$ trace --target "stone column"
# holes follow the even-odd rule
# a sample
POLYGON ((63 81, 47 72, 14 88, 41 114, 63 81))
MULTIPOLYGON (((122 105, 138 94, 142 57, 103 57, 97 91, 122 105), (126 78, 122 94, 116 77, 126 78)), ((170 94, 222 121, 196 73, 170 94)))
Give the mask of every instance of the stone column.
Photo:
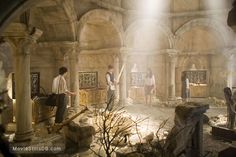
POLYGON ((122 106, 126 105, 127 101, 127 69, 126 71, 127 67, 127 55, 125 50, 122 50, 121 52, 122 54, 120 56, 120 71, 123 65, 124 67, 124 69, 120 79, 120 102, 122 106))
POLYGON ((32 119, 32 108, 31 93, 30 72, 30 54, 32 50, 34 44, 38 38, 42 35, 42 31, 35 29, 33 33, 31 31, 30 35, 25 35, 24 37, 16 38, 12 39, 14 47, 14 61, 15 71, 14 69, 15 75, 15 81, 16 87, 15 85, 16 99, 16 131, 14 140, 16 141, 20 141, 31 140, 33 136, 32 119))
POLYGON ((55 63, 56 75, 58 75, 58 71, 60 67, 65 66, 65 54, 62 50, 61 52, 61 49, 58 44, 58 47, 53 47, 53 49, 55 53, 55 63))
POLYGON ((169 89, 168 96, 169 100, 174 100, 176 99, 176 95, 175 80, 176 79, 175 75, 175 71, 177 59, 176 53, 168 53, 169 69, 169 81, 168 85, 169 89))
MULTIPOLYGON (((114 64, 115 76, 118 77, 120 70, 120 60, 118 55, 114 55, 114 64)), ((119 100, 120 96, 119 98, 120 85, 118 84, 116 88, 116 100, 119 101, 119 100)))
POLYGON ((76 96, 71 96, 71 106, 75 108, 78 108, 79 106, 79 80, 78 71, 79 73, 78 66, 78 48, 79 48, 77 43, 73 43, 73 44, 69 50, 69 64, 70 68, 69 66, 70 80, 70 89, 71 91, 76 93, 76 96))
POLYGON ((234 60, 233 59, 233 55, 231 54, 229 54, 225 57, 227 57, 227 87, 231 88, 232 90, 233 82, 233 64, 234 60))

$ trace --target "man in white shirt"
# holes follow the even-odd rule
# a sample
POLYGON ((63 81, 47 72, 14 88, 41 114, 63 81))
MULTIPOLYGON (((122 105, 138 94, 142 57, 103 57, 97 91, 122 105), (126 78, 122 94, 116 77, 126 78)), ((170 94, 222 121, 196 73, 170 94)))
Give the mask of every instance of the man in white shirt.
POLYGON ((52 93, 56 94, 57 96, 57 108, 55 120, 55 125, 62 123, 63 119, 64 119, 64 115, 66 108, 67 104, 66 103, 66 95, 75 95, 75 93, 71 92, 67 89, 67 85, 66 82, 65 77, 68 71, 66 67, 61 67, 59 70, 59 74, 58 76, 54 78, 52 86, 52 93))
POLYGON ((108 72, 106 74, 107 90, 107 107, 108 111, 111 111, 113 109, 115 97, 115 90, 116 82, 114 74, 114 69, 112 65, 109 65, 108 68, 108 72))

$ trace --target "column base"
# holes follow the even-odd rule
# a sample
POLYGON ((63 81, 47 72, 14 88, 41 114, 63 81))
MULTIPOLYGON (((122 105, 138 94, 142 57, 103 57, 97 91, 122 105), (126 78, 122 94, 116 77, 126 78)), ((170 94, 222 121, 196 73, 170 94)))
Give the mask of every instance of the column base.
POLYGON ((178 99, 175 97, 170 97, 169 96, 168 101, 176 101, 178 99))
POLYGON ((16 132, 15 134, 14 141, 19 142, 29 141, 32 140, 33 136, 34 136, 34 132, 33 129, 29 131, 24 133, 20 133, 16 132))

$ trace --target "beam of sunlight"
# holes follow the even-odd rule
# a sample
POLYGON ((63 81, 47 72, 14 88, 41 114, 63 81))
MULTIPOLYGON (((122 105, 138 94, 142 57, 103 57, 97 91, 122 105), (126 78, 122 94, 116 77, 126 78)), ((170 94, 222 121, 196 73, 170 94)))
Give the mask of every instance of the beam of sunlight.
MULTIPOLYGON (((160 28, 163 23, 168 23, 166 18, 162 16, 164 12, 170 11, 171 6, 170 5, 170 0, 138 0, 137 3, 138 18, 140 19, 130 31, 127 36, 127 42, 126 44, 128 48, 128 58, 127 62, 128 64, 127 69, 127 73, 131 73, 133 67, 135 66, 137 71, 140 75, 139 77, 145 73, 150 66, 154 73, 157 73, 153 67, 156 67, 150 61, 152 56, 157 58, 157 55, 153 55, 163 48, 162 45, 167 40, 163 40, 163 33, 160 28)), ((128 84, 128 90, 140 90, 138 89, 133 89, 137 86, 132 86, 128 84)), ((164 38, 168 38, 165 35, 164 38)), ((130 78, 127 79, 130 80, 130 78)))
POLYGON ((206 5, 206 9, 215 10, 222 9, 226 9, 229 5, 228 6, 229 2, 226 0, 203 0, 202 2, 205 7, 206 5))
POLYGON ((156 16, 164 11, 165 11, 165 10, 168 5, 166 5, 168 0, 163 1, 163 0, 141 0, 139 1, 138 10, 147 18, 156 16))

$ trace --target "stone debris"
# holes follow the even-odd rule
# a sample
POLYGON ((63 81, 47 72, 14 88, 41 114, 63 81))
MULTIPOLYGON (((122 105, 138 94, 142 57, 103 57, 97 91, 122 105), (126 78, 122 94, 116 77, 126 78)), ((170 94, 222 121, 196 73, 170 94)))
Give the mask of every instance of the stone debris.
POLYGON ((211 106, 223 107, 227 105, 226 104, 225 100, 216 98, 217 97, 209 97, 208 99, 210 102, 211 106))
POLYGON ((65 127, 64 128, 64 133, 66 138, 72 141, 78 145, 78 148, 90 148, 90 146, 93 140, 93 136, 95 135, 95 130, 92 124, 92 123, 89 122, 88 118, 83 118, 85 119, 80 119, 79 123, 76 119, 71 122, 65 127))
POLYGON ((154 133, 152 131, 151 133, 143 138, 147 143, 149 143, 153 141, 154 137, 154 133))
POLYGON ((212 126, 226 126, 227 122, 227 115, 224 115, 220 114, 220 115, 213 117, 210 118, 209 125, 212 126))
POLYGON ((189 150, 188 151, 194 151, 194 149, 200 149, 197 151, 203 151, 199 148, 198 147, 203 145, 201 137, 203 133, 202 129, 203 125, 203 117, 202 115, 209 109, 209 105, 205 105, 197 103, 189 102, 186 103, 178 106, 177 106, 175 110, 175 121, 174 119, 175 124, 167 138, 166 143, 166 150, 171 156, 175 156, 183 154, 185 151, 185 155, 190 157, 187 152, 187 147, 190 147, 188 148, 189 150), (199 134, 199 138, 194 137, 194 134, 199 134), (191 142, 194 141, 193 143, 191 142))

